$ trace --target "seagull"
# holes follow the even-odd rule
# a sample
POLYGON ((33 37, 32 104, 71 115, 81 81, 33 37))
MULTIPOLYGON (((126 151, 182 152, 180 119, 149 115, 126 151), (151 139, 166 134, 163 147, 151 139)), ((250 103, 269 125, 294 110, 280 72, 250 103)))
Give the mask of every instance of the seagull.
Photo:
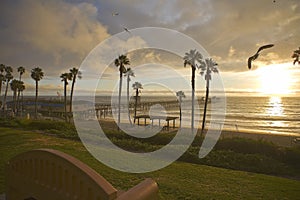
POLYGON ((118 12, 114 12, 113 11, 112 16, 116 16, 120 14, 118 12))
POLYGON ((274 44, 270 44, 262 46, 261 46, 256 53, 252 56, 248 58, 248 68, 251 69, 252 65, 251 67, 252 61, 253 61, 258 58, 259 54, 260 51, 265 49, 270 48, 274 46, 274 44))
POLYGON ((131 34, 131 33, 127 27, 123 26, 123 29, 127 32, 131 34))

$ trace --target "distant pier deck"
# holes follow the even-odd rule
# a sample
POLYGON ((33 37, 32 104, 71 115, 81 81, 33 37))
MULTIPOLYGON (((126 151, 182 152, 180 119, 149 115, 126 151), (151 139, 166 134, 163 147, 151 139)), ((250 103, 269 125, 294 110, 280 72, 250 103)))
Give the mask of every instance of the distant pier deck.
MULTIPOLYGON (((148 112, 150 110, 151 106, 158 104, 165 108, 166 110, 173 109, 179 109, 179 102, 177 101, 156 101, 154 102, 142 102, 137 105, 137 112, 142 113, 148 112)), ((112 116, 113 110, 118 110, 118 105, 104 104, 98 103, 95 105, 95 109, 96 113, 98 119, 102 118, 106 118, 108 116, 112 116)), ((121 104, 121 110, 124 110, 129 107, 130 112, 133 112, 134 110, 134 103, 130 103, 128 106, 125 104, 121 104)))

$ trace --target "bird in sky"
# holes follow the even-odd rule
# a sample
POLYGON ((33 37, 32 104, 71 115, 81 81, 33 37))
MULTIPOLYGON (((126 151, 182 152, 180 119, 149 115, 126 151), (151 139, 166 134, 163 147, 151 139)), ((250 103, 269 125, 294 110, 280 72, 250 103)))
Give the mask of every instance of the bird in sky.
POLYGON ((270 44, 262 46, 261 46, 256 53, 252 56, 248 58, 248 68, 251 69, 252 65, 252 61, 253 61, 258 58, 259 54, 259 52, 265 49, 266 49, 270 48, 274 46, 274 44, 270 44))
POLYGON ((120 14, 117 12, 112 12, 112 16, 116 16, 120 14))
POLYGON ((123 26, 123 29, 127 32, 131 34, 131 33, 127 27, 123 26))

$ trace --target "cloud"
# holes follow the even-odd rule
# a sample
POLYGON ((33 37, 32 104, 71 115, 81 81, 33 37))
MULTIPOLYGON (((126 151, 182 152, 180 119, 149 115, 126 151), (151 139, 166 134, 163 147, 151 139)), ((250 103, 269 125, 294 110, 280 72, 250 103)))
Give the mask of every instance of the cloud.
POLYGON ((1 3, 2 11, 1 18, 6 18, 5 21, 2 19, 1 34, 0 32, 2 46, 0 53, 4 53, 7 58, 15 57, 16 61, 9 60, 12 65, 25 65, 29 66, 38 65, 45 69, 45 74, 53 75, 64 68, 69 68, 74 65, 79 66, 82 60, 91 49, 100 42, 109 36, 107 32, 107 28, 100 23, 97 19, 98 14, 98 10, 94 5, 87 3, 83 3, 73 4, 64 2, 61 0, 45 1, 47 0, 26 0, 28 1, 8 2, 1 3), (27 56, 22 56, 24 54, 27 56))
MULTIPOLYGON (((175 0, 171 3, 161 0, 148 1, 144 0, 134 1, 125 0, 120 2, 113 0, 110 6, 114 6, 121 14, 115 22, 108 21, 114 23, 122 23, 128 25, 132 28, 144 26, 157 26, 174 29, 182 32, 193 38, 198 42, 215 58, 219 58, 224 66, 220 66, 225 70, 234 71, 247 70, 247 58, 252 54, 256 52, 258 45, 269 43, 274 43, 276 47, 270 50, 279 56, 276 61, 281 63, 286 62, 294 48, 298 47, 300 40, 297 36, 300 31, 300 14, 299 0, 275 1, 277 2, 256 0, 250 1, 228 0, 221 1, 215 0, 197 0, 183 1, 175 0), (234 53, 228 54, 231 47, 236 51, 234 53)), ((115 25, 115 31, 121 29, 115 25)))
MULTIPOLYGON (((43 82, 45 81, 41 80, 39 83, 39 95, 47 95, 51 96, 52 95, 56 95, 58 91, 59 92, 62 94, 63 94, 63 86, 62 84, 58 85, 52 83, 48 83, 44 84, 43 82)), ((36 84, 32 83, 25 82, 26 86, 25 93, 26 91, 26 95, 35 95, 35 85, 36 84)))
POLYGON ((213 56, 221 58, 224 65, 224 69, 235 70, 232 68, 247 70, 246 66, 248 62, 245 62, 250 55, 256 51, 257 45, 269 43, 275 43, 276 48, 271 50, 280 56, 275 60, 278 62, 284 62, 286 58, 289 58, 293 46, 299 45, 300 41, 296 35, 300 32, 300 27, 296 24, 300 23, 299 5, 299 2, 293 1, 279 2, 275 4, 270 1, 227 1, 213 1, 205 2, 204 6, 196 8, 200 10, 196 13, 204 13, 204 15, 196 17, 194 15, 194 20, 190 20, 185 12, 195 12, 187 3, 190 10, 182 3, 181 16, 175 23, 177 27, 181 27, 184 22, 186 27, 183 31, 203 45, 209 53, 213 56), (243 57, 244 64, 234 66, 236 62, 232 63, 232 54, 228 54, 228 51, 233 46, 235 50, 235 57, 238 61, 243 57), (199 23, 194 23, 195 19, 199 23))
MULTIPOLYGON (((118 76, 116 76, 119 72, 117 67, 114 64, 114 60, 118 58, 119 55, 127 55, 131 62, 133 60, 130 56, 128 52, 134 51, 136 49, 142 49, 147 46, 144 40, 138 36, 128 36, 128 32, 120 35, 116 35, 115 37, 111 37, 103 42, 92 51, 87 56, 84 62, 82 63, 81 68, 87 76, 91 78, 94 77, 95 80, 98 80, 101 74, 101 78, 107 79, 111 79, 115 80, 118 76), (99 77, 95 77, 96 73, 99 77)), ((132 62, 129 67, 135 64, 132 62)))
MULTIPOLYGON (((112 35, 123 31, 122 24, 130 29, 153 26, 175 29, 193 38, 204 47, 213 59, 217 61, 221 72, 247 72, 247 59, 257 51, 258 45, 274 43, 274 47, 263 52, 255 62, 254 67, 275 63, 281 63, 292 62, 291 53, 300 46, 299 34, 300 30, 300 0, 272 1, 255 0, 251 1, 229 0, 189 0, 185 1, 175 0, 171 2, 163 0, 112 0, 108 1, 104 0, 54 0, 50 1, 44 0, 16 0, 12 1, 0 1, 1 10, 0 17, 0 62, 9 65, 16 67, 21 65, 26 67, 27 71, 37 66, 43 68, 45 75, 45 79, 42 84, 50 84, 51 80, 46 82, 46 78, 53 79, 60 85, 59 75, 73 66, 79 66, 83 60, 95 46, 112 35), (112 17, 111 12, 119 12, 118 16, 112 17)), ((182 67, 182 59, 164 52, 145 50, 129 54, 131 61, 131 67, 147 63, 161 63, 172 67, 185 73, 190 73, 188 69, 182 67)), ((117 41, 112 45, 119 48, 125 45, 143 47, 143 40, 138 38, 129 38, 125 41, 117 41)), ((104 79, 115 80, 115 73, 119 73, 114 65, 103 74, 104 79)), ((86 79, 95 79, 95 73, 86 74, 86 79)), ((232 88, 236 76, 229 76, 232 88)), ((119 51, 109 53, 114 54, 111 59, 115 58, 119 51)), ((24 77, 30 79, 30 74, 26 73, 24 77)), ((97 65, 91 65, 93 69, 97 69, 97 65)))
POLYGON ((230 46, 230 48, 228 52, 228 57, 233 57, 235 55, 236 51, 236 48, 235 50, 233 46, 230 46))

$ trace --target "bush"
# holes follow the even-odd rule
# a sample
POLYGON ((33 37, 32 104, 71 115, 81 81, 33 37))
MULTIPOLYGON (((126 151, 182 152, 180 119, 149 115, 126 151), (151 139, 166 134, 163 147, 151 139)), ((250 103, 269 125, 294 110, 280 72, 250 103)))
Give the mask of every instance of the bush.
POLYGON ((250 139, 235 137, 237 138, 229 138, 223 139, 218 141, 215 147, 216 150, 229 150, 237 153, 250 154, 261 154, 266 156, 270 156, 274 158, 278 158, 282 157, 283 153, 282 149, 272 143, 260 140, 259 141, 250 139))
MULTIPOLYGON (((214 148, 205 158, 201 159, 198 158, 198 154, 200 149, 202 139, 198 134, 189 148, 179 159, 180 161, 198 164, 202 164, 238 170, 278 175, 291 175, 299 178, 300 170, 300 147, 283 148, 268 142, 241 138, 227 138, 219 140, 214 148)), ((113 130, 105 131, 106 136, 116 145, 126 150, 134 152, 151 152, 159 149, 170 142, 176 134, 174 133, 160 133, 152 137, 143 139, 133 137, 127 134, 113 130)), ((75 126, 71 124, 60 121, 11 119, 0 119, 0 126, 4 127, 21 128, 27 130, 38 130, 60 137, 79 140, 75 126)))

